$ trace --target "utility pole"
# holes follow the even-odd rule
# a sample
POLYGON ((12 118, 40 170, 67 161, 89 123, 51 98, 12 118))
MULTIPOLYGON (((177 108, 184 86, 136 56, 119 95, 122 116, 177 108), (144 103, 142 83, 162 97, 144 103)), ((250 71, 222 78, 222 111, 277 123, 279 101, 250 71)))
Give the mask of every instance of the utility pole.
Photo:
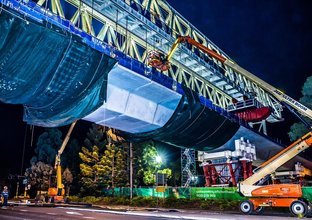
POLYGON ((130 142, 130 200, 132 200, 133 196, 133 149, 132 142, 130 142))

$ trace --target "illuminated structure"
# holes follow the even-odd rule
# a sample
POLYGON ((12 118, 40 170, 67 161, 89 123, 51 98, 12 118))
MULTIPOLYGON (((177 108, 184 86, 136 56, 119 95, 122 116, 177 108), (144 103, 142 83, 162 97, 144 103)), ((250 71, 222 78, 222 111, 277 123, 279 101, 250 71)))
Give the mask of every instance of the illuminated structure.
MULTIPOLYGON (((208 151, 225 148, 244 132, 253 143, 260 142, 273 154, 282 148, 250 128, 252 126, 226 110, 234 100, 243 101, 245 97, 256 100, 262 105, 270 107, 272 113, 265 121, 274 122, 282 120, 282 108, 281 103, 257 83, 228 67, 224 67, 219 61, 193 47, 179 46, 171 62, 172 68, 165 72, 159 72, 147 66, 144 62, 149 51, 156 50, 166 53, 174 42, 177 36, 189 36, 228 59, 229 57, 183 17, 164 1, 148 0, 139 1, 117 0, 98 1, 94 0, 41 0, 37 2, 29 1, 1 0, 0 70, 0 100, 6 103, 23 104, 25 108, 24 118, 28 123, 43 126, 61 126, 82 118, 88 121, 119 129, 127 133, 128 138, 139 140, 151 138, 176 146, 208 151)), ((260 152, 258 158, 264 158, 271 156, 260 152)), ((261 128, 265 128, 265 123, 261 122, 261 128)))

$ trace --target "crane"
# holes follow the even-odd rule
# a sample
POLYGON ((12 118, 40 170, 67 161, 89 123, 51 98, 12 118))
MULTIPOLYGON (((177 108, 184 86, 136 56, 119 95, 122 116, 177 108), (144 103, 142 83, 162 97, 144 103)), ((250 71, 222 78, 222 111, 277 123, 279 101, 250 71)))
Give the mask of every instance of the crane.
MULTIPOLYGON (((153 67, 161 71, 166 71, 171 68, 170 61, 178 47, 182 43, 186 43, 190 44, 194 46, 211 57, 219 61, 224 65, 230 68, 244 76, 248 79, 256 83, 264 90, 269 93, 273 96, 279 101, 288 107, 297 111, 302 115, 312 119, 312 110, 307 107, 266 82, 254 75, 237 64, 231 60, 219 54, 205 46, 196 41, 188 36, 179 36, 175 41, 172 46, 167 55, 165 55, 157 51, 152 51, 148 53, 147 60, 148 64, 153 67)), ((304 124, 308 126, 310 130, 312 126, 307 124, 297 113, 296 116, 303 120, 304 124)))
POLYGON ((54 201, 63 201, 65 193, 64 187, 62 183, 62 175, 61 160, 61 156, 66 147, 68 142, 70 138, 70 136, 77 122, 78 121, 74 121, 71 125, 63 141, 61 146, 56 155, 55 161, 55 165, 54 167, 56 171, 56 188, 51 188, 51 186, 48 190, 48 196, 54 201))

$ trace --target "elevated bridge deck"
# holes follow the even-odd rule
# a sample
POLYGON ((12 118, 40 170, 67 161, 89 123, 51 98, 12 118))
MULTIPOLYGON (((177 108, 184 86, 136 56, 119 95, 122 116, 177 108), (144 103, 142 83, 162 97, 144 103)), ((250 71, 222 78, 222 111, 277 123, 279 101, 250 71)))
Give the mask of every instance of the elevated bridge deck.
MULTIPOLYGON (((170 28, 167 23, 164 29, 160 28, 155 19, 148 18, 132 6, 123 1, 113 0, 104 3, 95 1, 51 1, 50 7, 44 0, 37 3, 29 1, 1 0, 1 30, 7 30, 6 34, 2 34, 0 50, 7 52, 1 58, 1 83, 2 91, 0 100, 7 103, 17 103, 25 105, 25 121, 43 126, 60 126, 80 118, 120 129, 134 135, 132 139, 155 138, 176 146, 189 147, 211 151, 223 146, 238 130, 241 125, 250 129, 248 124, 225 110, 233 98, 240 99, 251 91, 258 96, 258 100, 274 109, 270 121, 280 120, 281 107, 278 102, 254 83, 240 76, 229 69, 225 69, 212 59, 182 46, 175 57, 172 70, 163 74, 143 64, 148 49, 157 49, 166 52, 177 34, 174 30, 183 31, 177 22, 170 28), (51 41, 52 45, 44 43, 45 47, 37 56, 38 61, 26 68, 21 65, 27 55, 20 56, 17 45, 33 42, 29 47, 34 47, 52 33, 59 41, 51 41), (62 49, 54 67, 45 67, 53 75, 45 86, 38 70, 36 77, 30 73, 44 62, 49 63, 51 57, 43 55, 48 49, 53 57, 56 44, 65 41, 66 46, 62 45, 62 49), (23 97, 19 89, 29 87, 35 78, 42 88, 35 89, 23 97), (11 42, 8 36, 12 36, 16 28, 23 34, 21 38, 15 37, 15 42, 11 42), (14 48, 18 51, 17 56, 9 57, 14 48), (19 59, 20 63, 14 67, 13 58, 19 59), (85 78, 77 78, 77 69, 85 78), (177 123, 178 117, 181 122, 186 121, 190 124, 177 123), (65 84, 72 79, 71 87, 65 84), (65 110, 58 107, 68 104, 65 110), (185 117, 195 112, 195 117, 185 117), (212 116, 218 123, 211 123, 212 116), (29 39, 36 36, 35 42, 29 39), (10 75, 10 80, 4 81, 10 75), (210 128, 205 130, 208 123, 210 128), (62 10, 62 6, 69 10, 62 10), (62 95, 67 95, 68 100, 62 95), (175 111, 180 107, 180 112, 175 111), (17 95, 11 95, 18 91, 17 95)), ((227 56, 220 50, 205 38, 206 44, 227 56)), ((197 33, 197 29, 192 29, 192 33, 197 33)), ((257 133, 257 137, 266 138, 257 133)))

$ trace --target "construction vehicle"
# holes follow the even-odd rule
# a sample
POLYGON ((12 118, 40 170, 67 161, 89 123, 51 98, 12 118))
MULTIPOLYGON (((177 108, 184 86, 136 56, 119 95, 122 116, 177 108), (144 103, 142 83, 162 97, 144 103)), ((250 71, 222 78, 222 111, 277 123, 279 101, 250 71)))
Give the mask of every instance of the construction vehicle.
POLYGON ((301 138, 261 165, 255 170, 253 175, 238 184, 238 191, 244 196, 250 199, 243 201, 240 205, 240 210, 245 214, 250 214, 254 211, 257 213, 262 211, 263 207, 269 206, 276 207, 289 207, 292 214, 305 216, 308 212, 309 206, 309 202, 302 198, 302 190, 300 184, 281 184, 261 185, 266 179, 280 167, 287 162, 303 151, 312 146, 312 132, 309 132, 301 138))
MULTIPOLYGON (((229 59, 204 46, 190 37, 188 36, 179 36, 176 40, 169 51, 168 55, 164 55, 164 54, 158 51, 152 51, 148 53, 147 60, 147 64, 161 71, 166 71, 171 68, 170 61, 178 47, 182 43, 187 43, 197 48, 209 56, 215 59, 224 65, 239 73, 248 79, 254 82, 262 88, 273 96, 287 107, 298 117, 303 121, 303 123, 310 128, 311 130, 312 126, 307 123, 297 112, 311 119, 312 119, 312 110, 282 92, 271 85, 262 80, 229 59)), ((256 109, 253 115, 257 115, 260 110, 262 116, 260 117, 257 116, 257 120, 260 121, 264 119, 270 115, 268 107, 256 109)), ((253 119, 249 120, 252 121, 253 119)))
POLYGON ((56 171, 56 187, 50 187, 48 190, 48 197, 51 202, 64 202, 65 191, 64 186, 62 183, 62 175, 61 160, 61 156, 69 140, 69 139, 74 127, 75 127, 77 121, 74 121, 71 125, 61 146, 60 149, 59 149, 55 159, 55 165, 54 167, 56 171))
MULTIPOLYGON (((240 204, 240 210, 245 214, 250 214, 253 212, 259 213, 265 206, 278 207, 289 207, 292 214, 304 216, 307 215, 310 205, 308 201, 302 197, 302 190, 300 184, 274 184, 261 186, 267 179, 273 173, 281 166, 312 145, 312 132, 309 132, 301 138, 264 163, 255 170, 253 175, 238 184, 238 191, 244 196, 249 198, 248 200, 244 201, 240 204)), ((167 56, 157 51, 150 52, 147 57, 147 61, 149 65, 161 71, 168 71, 171 67, 170 60, 180 43, 187 43, 194 46, 211 57, 244 76, 250 80, 256 83, 263 89, 269 93, 291 110, 294 114, 300 118, 310 131, 312 127, 299 115, 297 113, 312 119, 312 110, 288 96, 281 91, 272 86, 241 67, 232 61, 199 43, 193 39, 187 36, 181 36, 176 39, 167 56)), ((258 118, 262 121, 266 116, 258 118)))

